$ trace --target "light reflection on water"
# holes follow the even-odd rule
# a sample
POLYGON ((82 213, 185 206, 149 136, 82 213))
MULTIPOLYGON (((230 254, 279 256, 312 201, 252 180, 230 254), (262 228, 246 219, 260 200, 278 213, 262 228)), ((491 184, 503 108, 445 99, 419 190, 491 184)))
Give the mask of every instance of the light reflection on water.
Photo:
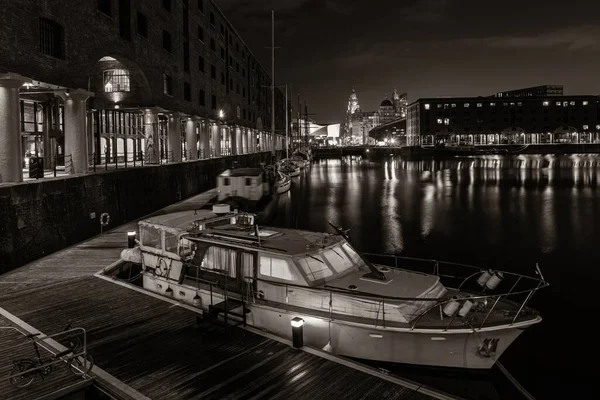
MULTIPOLYGON (((408 160, 401 157, 390 157, 379 164, 356 158, 321 160, 304 170, 302 176, 294 179, 290 194, 281 197, 275 225, 331 232, 326 220, 351 229, 350 237, 354 245, 362 251, 400 254, 460 262, 532 274, 535 263, 539 263, 552 287, 534 297, 531 304, 542 312, 544 322, 526 332, 503 357, 510 370, 523 384, 527 383, 527 370, 534 368, 561 381, 572 366, 585 364, 569 346, 559 347, 551 338, 558 333, 565 344, 593 340, 590 334, 565 328, 564 319, 567 314, 570 321, 585 320, 587 313, 598 308, 593 288, 600 284, 596 268, 600 263, 597 240, 600 236, 600 203, 597 199, 598 176, 600 172, 600 155, 551 156, 521 155, 517 156, 489 156, 442 159, 408 160), (523 360, 523 353, 536 355, 523 360), (554 349, 549 353, 542 350, 548 348, 554 349)), ((540 394, 544 389, 535 387, 537 380, 525 387, 540 394)))

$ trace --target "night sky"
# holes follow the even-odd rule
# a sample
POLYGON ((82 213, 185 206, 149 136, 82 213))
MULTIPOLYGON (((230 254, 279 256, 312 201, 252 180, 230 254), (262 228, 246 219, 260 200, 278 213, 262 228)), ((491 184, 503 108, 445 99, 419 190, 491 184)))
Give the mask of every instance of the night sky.
POLYGON ((462 0, 215 0, 265 68, 270 73, 270 10, 275 9, 276 27, 276 45, 283 48, 276 51, 276 84, 293 83, 294 100, 298 92, 308 103, 309 111, 319 123, 330 123, 343 121, 352 85, 356 87, 361 108, 365 111, 376 110, 386 94, 390 97, 394 88, 408 93, 409 103, 421 97, 491 95, 498 91, 545 84, 563 84, 566 94, 599 94, 600 30, 596 17, 600 11, 600 2, 596 0, 508 0, 496 1, 462 0))

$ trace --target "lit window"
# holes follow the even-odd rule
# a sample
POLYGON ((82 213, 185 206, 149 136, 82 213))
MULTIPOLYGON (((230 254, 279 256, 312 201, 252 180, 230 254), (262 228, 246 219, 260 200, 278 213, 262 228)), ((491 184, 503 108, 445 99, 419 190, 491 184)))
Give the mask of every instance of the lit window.
POLYGON ((559 101, 557 101, 556 104, 556 106, 561 106, 561 102, 559 101))
POLYGON ((588 105, 588 101, 583 101, 583 106, 587 106, 588 105))
POLYGON ((483 106, 483 104, 481 103, 477 103, 477 108, 482 108, 483 106))
POLYGON ((583 129, 586 130, 590 129, 589 128, 589 126, 587 125, 583 125, 583 129))
POLYGON ((445 118, 444 120, 444 124, 447 125, 449 125, 450 121, 449 118, 445 118))
POLYGON ((453 108, 456 108, 456 104, 452 103, 454 104, 451 104, 452 109, 453 108))
POLYGON ((520 107, 524 104, 522 102, 518 102, 517 105, 518 106, 520 107))
POLYGON ((491 107, 495 107, 496 105, 497 104, 493 102, 491 103, 490 104, 491 107))
POLYGON ((440 109, 442 108, 442 104, 437 104, 437 108, 440 109))
POLYGON ((444 123, 443 122, 443 120, 441 119, 437 119, 437 123, 440 124, 444 123))
POLYGON ((130 92, 130 78, 129 71, 124 69, 114 69, 110 70, 104 70, 104 92, 130 92))
POLYGON ((286 280, 295 280, 296 278, 294 271, 290 267, 287 261, 283 259, 274 258, 265 256, 260 256, 259 262, 260 266, 259 270, 261 275, 274 278, 286 280))
POLYGON ((543 106, 549 106, 549 102, 548 101, 544 101, 543 104, 543 106))
POLYGON ((210 246, 207 250, 202 262, 201 268, 209 269, 221 274, 227 275, 234 278, 236 277, 236 264, 237 252, 232 249, 223 248, 215 246, 210 246))
POLYGON ((575 101, 571 101, 570 104, 571 106, 575 106, 575 101))
POLYGON ((428 110, 430 109, 430 104, 425 104, 425 109, 428 110))
POLYGON ((596 130, 600 130, 600 125, 596 125, 596 130))

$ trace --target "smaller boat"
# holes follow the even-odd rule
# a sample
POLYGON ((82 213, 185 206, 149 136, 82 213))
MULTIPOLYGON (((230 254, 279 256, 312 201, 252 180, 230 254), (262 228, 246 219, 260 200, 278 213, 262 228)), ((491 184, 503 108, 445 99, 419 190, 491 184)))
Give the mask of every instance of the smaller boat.
POLYGON ((305 160, 299 155, 294 155, 293 157, 292 155, 291 162, 292 162, 302 169, 305 168, 306 164, 305 160))
POLYGON ((275 184, 276 190, 278 194, 281 194, 286 192, 290 189, 291 185, 291 180, 290 176, 286 175, 283 173, 279 172, 279 176, 275 184))
POLYGON ((279 171, 291 177, 296 177, 300 175, 300 167, 298 166, 294 163, 288 160, 285 160, 279 164, 279 171))
MULTIPOLYGON (((245 212, 257 213, 257 220, 263 223, 272 220, 279 191, 273 178, 269 173, 261 168, 235 168, 226 170, 217 177, 217 197, 215 200, 220 204, 226 204, 230 206, 230 209, 238 209, 245 212)), ((214 204, 207 204, 206 207, 212 207, 214 204)))

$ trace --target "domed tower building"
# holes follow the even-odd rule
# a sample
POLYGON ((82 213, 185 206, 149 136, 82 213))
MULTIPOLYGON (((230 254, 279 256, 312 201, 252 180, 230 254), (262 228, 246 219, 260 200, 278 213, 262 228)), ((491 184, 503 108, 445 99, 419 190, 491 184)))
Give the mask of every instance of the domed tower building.
POLYGON ((380 124, 385 124, 394 120, 397 119, 395 115, 395 108, 393 103, 389 99, 386 94, 385 99, 381 103, 379 109, 379 116, 380 124))
POLYGON ((358 97, 354 86, 349 97, 346 121, 345 143, 350 144, 363 144, 363 117, 358 100, 358 97))

